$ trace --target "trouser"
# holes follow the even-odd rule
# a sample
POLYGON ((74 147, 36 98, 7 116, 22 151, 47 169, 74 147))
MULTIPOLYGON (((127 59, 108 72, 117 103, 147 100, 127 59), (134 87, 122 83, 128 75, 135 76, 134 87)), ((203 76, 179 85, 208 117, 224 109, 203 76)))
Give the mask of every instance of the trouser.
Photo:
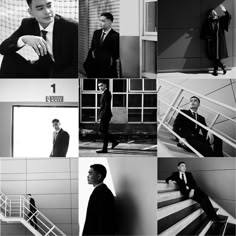
POLYGON ((194 135, 196 136, 191 136, 186 138, 187 142, 194 148, 199 152, 205 157, 223 157, 222 148, 222 140, 217 137, 214 134, 214 139, 213 150, 211 147, 210 143, 201 135, 194 135))
POLYGON ((219 66, 222 70, 225 70, 225 66, 224 65, 221 61, 220 59, 215 59, 214 62, 214 72, 217 72, 219 66))
POLYGON ((206 214, 210 219, 214 219, 217 216, 213 206, 212 205, 211 200, 210 202, 209 198, 201 189, 197 188, 196 188, 194 192, 194 195, 192 199, 199 203, 202 208, 206 214))
POLYGON ((109 133, 109 125, 110 119, 104 118, 106 119, 101 119, 100 124, 100 126, 99 130, 102 134, 103 138, 103 150, 106 151, 107 151, 108 143, 109 141, 113 143, 114 143, 118 142, 113 138, 113 135, 109 133))
POLYGON ((5 55, 3 58, 0 70, 0 78, 49 78, 51 73, 52 68, 54 63, 53 62, 48 54, 46 56, 42 57, 37 61, 35 63, 31 63, 31 62, 27 60, 17 53, 11 53, 13 54, 5 55))
MULTIPOLYGON (((37 221, 37 219, 35 215, 29 220, 31 221, 29 221, 32 226, 37 230, 38 230, 37 221)), ((28 216, 29 218, 36 212, 29 212, 28 216)))

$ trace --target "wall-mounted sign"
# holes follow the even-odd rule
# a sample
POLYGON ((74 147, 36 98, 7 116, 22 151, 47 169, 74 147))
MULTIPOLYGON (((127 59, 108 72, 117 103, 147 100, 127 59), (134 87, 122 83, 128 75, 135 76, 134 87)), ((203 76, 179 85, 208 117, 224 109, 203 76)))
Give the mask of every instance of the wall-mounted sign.
POLYGON ((46 96, 46 102, 64 102, 64 96, 46 96))

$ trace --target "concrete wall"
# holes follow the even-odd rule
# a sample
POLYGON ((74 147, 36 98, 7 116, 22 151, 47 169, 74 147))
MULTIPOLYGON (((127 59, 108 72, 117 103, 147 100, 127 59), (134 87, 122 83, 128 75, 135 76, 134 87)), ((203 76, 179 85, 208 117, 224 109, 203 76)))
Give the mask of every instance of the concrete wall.
POLYGON ((192 1, 186 0, 162 0, 158 2, 159 6, 158 23, 158 71, 164 71, 169 70, 173 71, 194 70, 202 69, 212 67, 211 62, 207 59, 205 49, 205 44, 204 40, 200 40, 200 31, 207 12, 210 8, 216 9, 218 13, 222 14, 221 10, 219 10, 219 4, 223 3, 233 17, 229 28, 229 32, 226 32, 226 39, 229 56, 230 57, 224 60, 228 67, 235 67, 236 65, 235 54, 235 42, 236 38, 235 29, 235 0, 196 0, 192 1))
MULTIPOLYGON (((0 159, 0 186, 3 193, 7 195, 25 195, 31 192, 33 199, 34 197, 38 209, 67 235, 70 236, 78 236, 78 158, 68 159, 63 158, 58 159, 20 159, 16 160, 10 159, 0 159)), ((9 224, 1 222, 1 229, 0 234, 3 235, 20 236, 29 235, 26 229, 20 224, 9 224)))
POLYGON ((157 171, 156 170, 157 158, 143 158, 120 158, 108 159, 108 161, 113 181, 116 192, 116 200, 118 208, 117 219, 118 217, 118 235, 156 235, 157 231, 156 224, 156 176, 157 171))
POLYGON ((177 171, 177 165, 179 161, 186 161, 187 171, 191 171, 199 187, 205 192, 224 209, 229 212, 232 216, 236 217, 236 211, 235 213, 236 205, 236 199, 235 190, 236 182, 235 184, 236 170, 236 162, 235 158, 230 159, 222 158, 210 158, 200 159, 196 158, 192 159, 176 158, 170 158, 167 159, 163 158, 158 158, 158 180, 163 180, 170 176, 172 172, 177 171))

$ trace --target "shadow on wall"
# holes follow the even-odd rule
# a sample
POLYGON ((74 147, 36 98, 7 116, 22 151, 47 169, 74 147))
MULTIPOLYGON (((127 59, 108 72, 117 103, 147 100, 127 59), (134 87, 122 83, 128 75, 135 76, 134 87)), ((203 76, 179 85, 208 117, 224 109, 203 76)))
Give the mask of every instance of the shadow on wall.
POLYGON ((138 213, 137 211, 138 207, 136 203, 134 198, 128 189, 132 189, 131 183, 126 179, 122 179, 120 185, 121 189, 125 190, 121 193, 117 195, 116 200, 116 221, 117 235, 134 235, 135 230, 134 229, 136 226, 138 217, 138 213))
MULTIPOLYGON (((180 1, 166 0, 162 0, 158 2, 160 10, 158 17, 158 33, 159 37, 158 42, 158 55, 160 59, 165 59, 159 63, 159 69, 193 69, 206 68, 211 65, 209 61, 206 57, 205 48, 205 42, 200 39, 200 31, 208 10, 217 8, 217 11, 221 16, 222 12, 218 10, 218 6, 223 3, 233 16, 233 12, 231 12, 233 1, 215 0, 198 0, 194 1, 184 0, 180 1)), ((230 50, 232 46, 227 43, 229 55, 231 55, 230 50)))

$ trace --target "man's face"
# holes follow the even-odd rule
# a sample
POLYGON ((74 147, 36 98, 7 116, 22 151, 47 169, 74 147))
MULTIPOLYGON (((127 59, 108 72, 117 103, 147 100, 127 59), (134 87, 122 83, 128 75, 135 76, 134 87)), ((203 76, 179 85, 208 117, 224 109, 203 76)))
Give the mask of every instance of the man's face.
POLYGON ((197 98, 191 98, 190 101, 190 108, 195 109, 199 109, 197 108, 201 105, 200 104, 197 98))
POLYGON ((31 196, 29 195, 27 195, 27 200, 30 200, 31 198, 31 196))
POLYGON ((217 12, 214 10, 212 10, 209 15, 209 18, 213 18, 214 19, 218 17, 217 12))
POLYGON ((100 26, 102 29, 107 30, 110 28, 111 28, 112 21, 108 19, 104 16, 100 16, 99 20, 100 26))
POLYGON ((60 128, 60 122, 53 122, 53 127, 57 132, 60 128))
POLYGON ((28 9, 30 15, 34 17, 41 25, 41 26, 45 28, 46 27, 53 21, 55 15, 53 5, 53 0, 32 0, 31 7, 30 5, 29 11, 28 9))
POLYGON ((186 172, 186 167, 185 163, 182 163, 177 167, 180 172, 186 172))
POLYGON ((93 168, 90 168, 88 172, 88 174, 87 178, 88 184, 97 185, 99 182, 101 176, 95 172, 93 168))
POLYGON ((106 87, 106 84, 102 83, 100 83, 99 82, 98 87, 100 91, 104 91, 106 87))

